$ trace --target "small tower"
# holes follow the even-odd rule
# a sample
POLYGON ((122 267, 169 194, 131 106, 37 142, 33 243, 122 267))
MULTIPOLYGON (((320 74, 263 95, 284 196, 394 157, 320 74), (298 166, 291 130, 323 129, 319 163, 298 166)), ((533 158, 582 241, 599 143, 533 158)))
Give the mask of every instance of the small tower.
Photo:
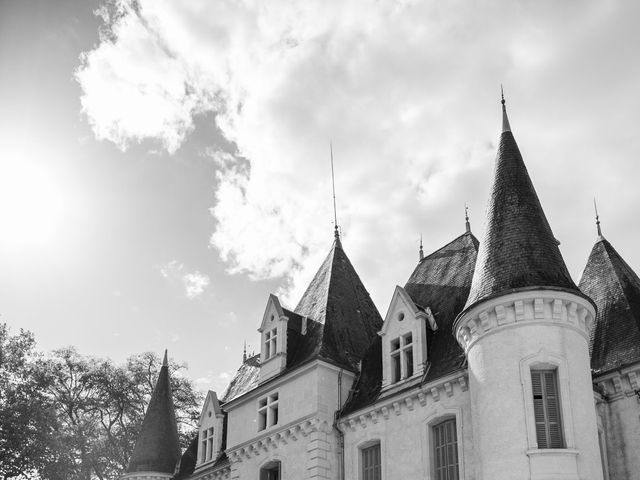
POLYGON ((180 455, 177 426, 170 382, 167 354, 165 350, 163 363, 145 415, 144 421, 126 472, 120 480, 157 480, 170 479, 174 474, 180 455))
POLYGON ((481 242, 468 300, 453 325, 454 335, 467 356, 477 468, 475 478, 479 480, 550 479, 602 479, 596 419, 590 370, 588 334, 595 315, 594 303, 579 291, 569 274, 530 178, 510 127, 503 96, 503 126, 496 161, 494 181, 488 205, 485 234, 481 242))

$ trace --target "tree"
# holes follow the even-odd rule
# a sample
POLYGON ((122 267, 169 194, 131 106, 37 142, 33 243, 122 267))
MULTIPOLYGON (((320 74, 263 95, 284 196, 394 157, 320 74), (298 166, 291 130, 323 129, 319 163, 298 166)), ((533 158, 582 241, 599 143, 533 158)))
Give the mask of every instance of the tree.
MULTIPOLYGON (((101 480, 116 478, 124 472, 134 448, 161 366, 161 359, 151 352, 132 356, 119 366, 110 360, 80 354, 72 347, 55 350, 46 356, 35 352, 35 340, 31 333, 22 330, 14 336, 6 325, 0 323, 0 479, 101 480)), ((170 371, 177 420, 182 447, 187 448, 189 436, 197 425, 202 396, 184 375, 185 365, 171 362, 170 371)))
POLYGON ((36 472, 48 461, 54 449, 53 434, 56 427, 56 417, 54 408, 45 393, 48 386, 48 379, 40 373, 38 366, 39 357, 35 352, 35 341, 33 335, 29 332, 22 330, 16 335, 12 335, 7 324, 0 324, 0 478, 8 478, 17 477, 28 478, 36 476, 36 472))
MULTIPOLYGON (((84 480, 114 478, 124 471, 131 455, 161 366, 160 358, 151 352, 130 357, 124 365, 119 366, 110 361, 80 355, 73 347, 54 351, 42 366, 46 371, 45 376, 50 379, 48 394, 55 404, 60 431, 57 438, 58 452, 53 463, 44 466, 41 471, 50 479, 84 480)), ((182 443, 185 448, 189 434, 197 424, 202 396, 194 388, 192 383, 180 373, 186 366, 172 364, 170 370, 174 400, 182 443)))

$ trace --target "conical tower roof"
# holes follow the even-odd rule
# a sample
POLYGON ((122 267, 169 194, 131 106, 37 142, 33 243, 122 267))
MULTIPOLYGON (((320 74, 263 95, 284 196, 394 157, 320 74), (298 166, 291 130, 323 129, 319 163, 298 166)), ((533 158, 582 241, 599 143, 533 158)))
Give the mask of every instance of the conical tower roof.
POLYGON ((310 354, 349 366, 356 366, 379 331, 383 322, 380 315, 358 275, 344 251, 338 234, 336 232, 335 240, 330 252, 320 267, 295 309, 296 314, 307 317, 314 322, 304 342, 307 345, 298 347, 297 355, 292 355, 291 363, 298 363, 300 354, 306 357, 310 354))
POLYGON ((580 289, 596 303, 597 311, 595 322, 591 335, 591 366, 595 373, 603 373, 633 363, 640 361, 640 280, 637 275, 599 231, 598 239, 593 247, 579 284, 580 289))
POLYGON ((494 181, 489 200, 484 236, 481 241, 470 293, 465 308, 487 299, 512 290, 545 287, 565 289, 577 292, 577 287, 571 278, 545 215, 510 127, 503 100, 503 126, 495 166, 494 181))
POLYGON ((127 473, 139 472, 143 471, 148 472, 174 473, 176 465, 180 457, 180 450, 178 440, 178 434, 168 368, 167 355, 166 350, 164 359, 158 379, 145 415, 141 430, 128 466, 127 473))

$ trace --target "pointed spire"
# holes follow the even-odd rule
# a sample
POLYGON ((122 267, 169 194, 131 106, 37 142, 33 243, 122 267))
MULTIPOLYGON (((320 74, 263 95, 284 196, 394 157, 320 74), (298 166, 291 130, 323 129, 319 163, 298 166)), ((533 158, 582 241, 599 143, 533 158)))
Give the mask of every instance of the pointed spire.
POLYGON ((502 123, 502 131, 503 133, 509 131, 510 133, 511 129, 507 115, 503 87, 501 83, 501 100, 503 116, 502 123))
POLYGON ((419 256, 419 260, 422 261, 424 257, 423 243, 422 234, 421 232, 420 237, 419 256))
POLYGON ((168 367, 168 350, 166 349, 165 348, 164 355, 162 366, 164 367, 168 367))
POLYGON ((340 239, 339 229, 337 221, 337 213, 336 202, 335 187, 334 170, 334 166, 332 146, 332 142, 330 142, 330 154, 331 164, 332 186, 333 198, 334 220, 334 238, 338 243, 340 239))
POLYGON ((295 309, 295 313, 303 317, 307 317, 309 326, 305 337, 309 350, 296 352, 297 358, 301 358, 305 355, 318 355, 338 363, 355 367, 373 340, 378 337, 377 333, 382 326, 383 321, 370 296, 338 240, 337 240, 310 283, 295 309))
POLYGON ((127 473, 144 472, 174 473, 180 454, 178 439, 177 425, 172 395, 166 349, 165 351, 164 360, 153 392, 145 414, 141 430, 128 466, 127 473))
POLYGON ((247 359, 247 349, 246 340, 244 341, 243 358, 243 363, 246 363, 247 359))
POLYGON ((596 223, 597 229, 598 238, 603 238, 602 235, 600 223, 599 218, 596 201, 595 196, 594 198, 594 207, 596 219, 596 223))
POLYGON ((494 173, 494 179, 487 211, 486 229, 480 246, 472 284, 466 308, 481 301, 515 289, 541 288, 548 287, 559 288, 574 292, 578 291, 568 271, 528 173, 517 144, 509 127, 501 133, 494 173))
POLYGON ((465 203, 465 225, 466 233, 470 233, 471 231, 468 213, 468 207, 465 203))

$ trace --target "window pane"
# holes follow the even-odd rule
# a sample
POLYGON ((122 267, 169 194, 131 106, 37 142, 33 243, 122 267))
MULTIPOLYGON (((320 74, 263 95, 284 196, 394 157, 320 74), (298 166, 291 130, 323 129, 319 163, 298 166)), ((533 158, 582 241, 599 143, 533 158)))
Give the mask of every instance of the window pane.
POLYGON ((362 450, 362 480, 381 480, 380 451, 380 445, 377 444, 362 450))
POLYGON ((457 435, 455 419, 451 419, 443 422, 432 427, 433 449, 434 472, 436 480, 457 480, 459 475, 458 467, 457 440, 457 435))

